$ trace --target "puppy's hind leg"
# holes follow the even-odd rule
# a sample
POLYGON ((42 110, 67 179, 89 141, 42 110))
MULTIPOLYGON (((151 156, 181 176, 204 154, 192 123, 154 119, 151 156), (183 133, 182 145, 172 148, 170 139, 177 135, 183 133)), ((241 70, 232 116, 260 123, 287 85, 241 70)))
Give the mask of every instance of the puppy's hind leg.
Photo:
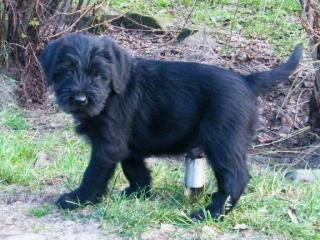
MULTIPOLYGON (((213 194, 211 204, 206 207, 205 210, 210 212, 211 217, 214 219, 219 219, 234 208, 248 183, 249 176, 246 164, 246 147, 232 145, 232 141, 226 142, 220 141, 219 143, 215 141, 215 143, 211 142, 211 144, 205 148, 205 151, 210 165, 214 172, 217 181, 218 191, 213 194), (226 207, 227 200, 230 200, 230 205, 226 207)), ((204 212, 201 210, 191 214, 192 218, 201 220, 205 218, 204 212)))
POLYGON ((122 194, 128 196, 132 194, 137 193, 139 194, 144 193, 148 197, 150 193, 151 179, 150 171, 147 167, 143 158, 139 156, 130 156, 121 162, 121 164, 124 174, 128 180, 129 182, 129 187, 125 188, 122 192, 122 194))

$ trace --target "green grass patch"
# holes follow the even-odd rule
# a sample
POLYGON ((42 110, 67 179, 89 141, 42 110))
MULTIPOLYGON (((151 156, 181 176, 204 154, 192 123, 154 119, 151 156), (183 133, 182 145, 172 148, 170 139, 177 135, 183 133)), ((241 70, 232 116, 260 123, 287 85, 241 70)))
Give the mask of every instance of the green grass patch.
MULTIPOLYGON (((219 232, 225 232, 234 231, 235 226, 241 224, 252 230, 265 232, 265 234, 278 235, 284 235, 290 239, 316 239, 320 236, 317 230, 320 222, 320 181, 316 183, 300 183, 287 181, 284 177, 285 173, 280 171, 266 170, 261 174, 256 170, 251 170, 253 177, 250 183, 248 193, 242 196, 238 206, 233 212, 225 217, 224 221, 217 222, 210 219, 210 216, 202 223, 192 221, 188 216, 191 211, 203 208, 210 200, 208 194, 213 192, 215 188, 215 180, 209 181, 204 194, 195 201, 191 201, 185 196, 183 186, 183 167, 173 167, 161 162, 153 167, 154 184, 153 194, 150 199, 130 198, 124 198, 119 195, 119 190, 126 182, 121 172, 117 171, 116 177, 112 184, 109 195, 105 197, 103 203, 99 204, 95 210, 98 217, 105 224, 112 224, 117 228, 119 232, 129 236, 137 236, 146 231, 154 229, 156 225, 159 229, 161 223, 169 223, 188 230, 206 225, 211 226, 219 232), (289 215, 289 211, 294 211, 298 220, 298 223, 293 222, 289 215)), ((207 174, 210 180, 214 178, 211 174, 207 174)))
POLYGON ((27 128, 27 122, 24 116, 23 115, 21 110, 17 107, 13 105, 12 105, 5 107, 0 113, 0 127, 2 126, 7 128, 10 129, 18 130, 22 130, 27 128))
POLYGON ((88 160, 89 148, 87 144, 69 129, 53 132, 40 132, 32 130, 24 129, 27 124, 27 119, 22 119, 20 113, 4 110, 4 113, 0 111, 0 127, 1 131, 0 138, 0 179, 2 183, 29 185, 35 187, 43 185, 49 182, 55 181, 64 182, 73 185, 73 182, 79 179, 88 160), (44 165, 39 165, 38 162, 44 153, 48 158, 48 163, 44 165))
POLYGON ((33 165, 36 158, 37 153, 36 146, 33 139, 32 140, 32 135, 24 131, 15 132, 3 130, 0 136, 0 177, 4 182, 11 183, 29 183, 34 176, 33 165))
MULTIPOLYGON (((267 234, 284 235, 289 239, 319 239, 320 213, 320 181, 313 183, 301 183, 288 181, 284 178, 285 172, 266 169, 261 173, 254 166, 251 172, 252 176, 248 191, 241 199, 237 208, 222 221, 216 222, 209 218, 201 223, 192 221, 188 216, 193 211, 202 208, 211 201, 207 194, 214 192, 216 188, 214 177, 208 171, 205 193, 195 201, 191 201, 184 195, 183 181, 184 175, 183 164, 172 164, 162 161, 152 165, 153 185, 151 198, 127 198, 120 196, 120 190, 128 184, 119 166, 109 186, 109 193, 99 205, 85 207, 91 212, 88 217, 97 217, 104 226, 114 225, 115 231, 127 236, 138 238, 143 232, 158 228, 164 223, 169 223, 188 231, 208 225, 220 232, 233 232, 236 225, 243 224, 249 229, 267 234), (296 215, 297 223, 290 218, 290 210, 296 215)), ((0 183, 25 185, 36 190, 45 188, 47 184, 54 184, 59 188, 65 187, 72 189, 78 186, 89 157, 89 146, 69 129, 41 133, 30 129, 14 129, 1 126, 0 141, 0 183), (44 152, 49 155, 53 161, 47 166, 37 166, 39 154, 44 152)), ((33 216, 40 217, 48 215, 52 206, 46 205, 30 209, 29 213, 33 216)), ((66 215, 75 218, 82 218, 79 210, 71 212, 66 215)))
POLYGON ((47 216, 50 212, 52 208, 52 206, 50 205, 41 205, 43 206, 35 207, 30 209, 29 212, 30 215, 35 217, 40 218, 47 216))
POLYGON ((244 196, 241 200, 238 208, 226 219, 225 224, 229 227, 236 223, 245 224, 255 229, 271 234, 281 233, 293 239, 315 239, 316 236, 320 237, 319 233, 316 229, 319 223, 320 217, 320 197, 319 193, 320 187, 320 180, 316 183, 296 183, 287 181, 284 177, 284 172, 268 170, 261 174, 254 173, 250 184, 249 193, 244 196), (299 223, 294 223, 290 216, 289 212, 293 208, 299 223))

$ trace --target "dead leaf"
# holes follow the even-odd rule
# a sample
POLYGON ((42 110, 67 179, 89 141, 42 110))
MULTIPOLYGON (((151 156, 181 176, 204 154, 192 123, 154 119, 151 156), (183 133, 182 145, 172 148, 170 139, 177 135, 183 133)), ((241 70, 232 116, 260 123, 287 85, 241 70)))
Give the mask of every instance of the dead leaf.
POLYGON ((233 230, 237 230, 241 231, 246 230, 249 228, 246 224, 238 224, 234 226, 233 229, 233 230))
POLYGON ((265 133, 260 133, 259 135, 258 133, 257 140, 261 143, 266 143, 272 141, 273 139, 271 136, 265 133))
POLYGON ((170 224, 161 224, 160 229, 161 231, 168 232, 173 232, 177 229, 176 228, 174 225, 170 224))
POLYGON ((303 83, 302 83, 304 87, 308 88, 312 88, 314 85, 314 81, 303 81, 303 83))
POLYGON ((289 207, 288 212, 288 214, 290 218, 293 223, 297 224, 299 223, 297 217, 296 213, 296 209, 291 207, 289 207))
POLYGON ((263 208, 259 208, 257 211, 261 214, 268 214, 268 209, 264 207, 263 208))
POLYGON ((217 232, 211 227, 204 225, 206 226, 203 226, 201 230, 202 230, 202 234, 207 237, 212 237, 212 240, 216 235, 217 237, 217 232))
POLYGON ((46 167, 51 164, 53 159, 52 158, 48 153, 44 152, 39 152, 37 156, 37 161, 36 159, 35 166, 38 167, 46 167))

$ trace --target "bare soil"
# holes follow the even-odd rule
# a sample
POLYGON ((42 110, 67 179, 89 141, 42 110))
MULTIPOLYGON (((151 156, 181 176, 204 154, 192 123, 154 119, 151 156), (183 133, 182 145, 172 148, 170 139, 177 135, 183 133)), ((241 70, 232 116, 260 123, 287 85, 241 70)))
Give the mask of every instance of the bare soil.
POLYGON ((38 194, 27 191, 27 190, 17 186, 7 186, 0 194, 0 239, 3 240, 50 240, 54 239, 69 240, 86 240, 90 239, 94 240, 111 239, 119 240, 124 238, 112 233, 108 233, 102 230, 100 224, 97 220, 87 218, 84 222, 80 219, 72 220, 56 208, 51 209, 48 215, 41 217, 32 216, 30 209, 40 207, 45 204, 53 203, 58 193, 53 189, 47 188, 46 191, 38 194))

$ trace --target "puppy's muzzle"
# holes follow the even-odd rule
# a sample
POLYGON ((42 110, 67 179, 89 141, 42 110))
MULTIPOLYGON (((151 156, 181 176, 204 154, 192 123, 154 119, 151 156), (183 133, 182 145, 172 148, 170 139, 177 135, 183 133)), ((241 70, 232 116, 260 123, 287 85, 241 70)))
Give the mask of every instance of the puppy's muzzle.
POLYGON ((88 98, 83 94, 77 94, 73 96, 73 100, 75 104, 75 105, 79 106, 83 106, 87 105, 88 101, 88 98))

